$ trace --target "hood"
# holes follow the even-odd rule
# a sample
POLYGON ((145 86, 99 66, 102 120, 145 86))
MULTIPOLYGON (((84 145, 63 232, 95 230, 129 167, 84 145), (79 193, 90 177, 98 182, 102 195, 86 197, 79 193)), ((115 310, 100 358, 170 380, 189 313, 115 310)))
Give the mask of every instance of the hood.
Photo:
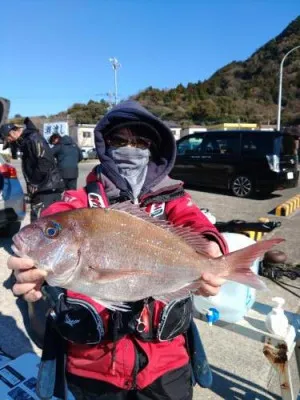
POLYGON ((159 146, 157 156, 154 160, 149 163, 148 171, 144 186, 141 193, 145 193, 165 178, 173 168, 176 156, 176 144, 175 139, 171 131, 163 122, 141 106, 138 102, 132 101, 125 101, 112 108, 98 123, 95 129, 95 144, 97 153, 102 166, 103 173, 121 190, 127 191, 127 185, 125 180, 119 174, 116 166, 113 160, 107 155, 105 143, 102 135, 109 131, 117 125, 128 122, 140 122, 145 123, 153 127, 156 132, 151 139, 155 142, 158 142, 157 133, 159 136, 159 146))
POLYGON ((26 117, 24 120, 25 129, 24 130, 22 136, 25 137, 29 135, 34 132, 38 132, 38 130, 37 128, 31 120, 30 118, 26 117))
POLYGON ((65 136, 62 136, 60 140, 61 144, 66 145, 73 145, 74 143, 71 137, 67 136, 68 135, 63 135, 65 136))

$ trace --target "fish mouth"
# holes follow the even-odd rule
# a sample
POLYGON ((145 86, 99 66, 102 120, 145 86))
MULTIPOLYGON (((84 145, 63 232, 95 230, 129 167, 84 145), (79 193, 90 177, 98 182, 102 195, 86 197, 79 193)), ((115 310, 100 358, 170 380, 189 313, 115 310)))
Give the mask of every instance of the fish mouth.
POLYGON ((12 250, 16 256, 21 257, 28 257, 26 253, 27 253, 29 249, 28 248, 20 236, 21 235, 14 235, 12 239, 13 243, 13 244, 11 247, 12 250))

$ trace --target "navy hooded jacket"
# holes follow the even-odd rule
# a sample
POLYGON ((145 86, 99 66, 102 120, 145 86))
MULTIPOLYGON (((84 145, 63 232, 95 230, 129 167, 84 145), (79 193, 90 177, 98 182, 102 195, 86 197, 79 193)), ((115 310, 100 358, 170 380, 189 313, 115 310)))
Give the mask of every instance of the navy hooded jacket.
POLYGON ((148 170, 145 182, 140 195, 142 195, 148 192, 153 188, 160 184, 161 181, 168 176, 173 167, 176 156, 176 142, 174 136, 169 128, 159 119, 144 108, 136 101, 129 100, 121 103, 112 108, 98 123, 95 129, 95 144, 98 157, 101 163, 103 174, 124 193, 128 193, 128 187, 125 179, 119 173, 116 165, 109 155, 108 156, 104 138, 116 126, 120 127, 124 124, 128 124, 128 122, 143 123, 147 132, 147 136, 154 142, 157 147, 157 153, 155 158, 149 163, 148 170))
POLYGON ((59 170, 63 179, 74 179, 78 178, 78 164, 82 159, 82 155, 80 150, 73 140, 68 136, 62 136, 58 144, 54 145, 52 148, 52 153, 56 159, 59 170))

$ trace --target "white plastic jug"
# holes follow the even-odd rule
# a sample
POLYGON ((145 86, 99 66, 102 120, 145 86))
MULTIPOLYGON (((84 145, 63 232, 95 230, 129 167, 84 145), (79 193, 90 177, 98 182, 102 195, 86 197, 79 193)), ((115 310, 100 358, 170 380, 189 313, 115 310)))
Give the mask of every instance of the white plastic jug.
MULTIPOLYGON (((203 314, 206 314, 209 308, 215 308, 219 313, 219 319, 226 322, 233 323, 240 321, 246 314, 253 305, 255 301, 256 290, 245 285, 239 283, 228 281, 222 286, 218 295, 209 297, 194 296, 194 303, 196 310, 203 314)), ((230 252, 243 248, 256 242, 243 234, 229 233, 222 233, 227 243, 230 252)), ((259 258, 252 265, 251 270, 257 274, 259 267, 259 258)))

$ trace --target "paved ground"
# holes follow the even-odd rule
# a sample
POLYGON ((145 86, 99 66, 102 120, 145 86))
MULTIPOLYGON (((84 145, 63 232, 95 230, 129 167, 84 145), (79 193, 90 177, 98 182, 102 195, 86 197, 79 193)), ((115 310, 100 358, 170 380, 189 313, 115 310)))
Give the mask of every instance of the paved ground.
MULTIPOLYGON (((240 399, 255 400, 280 399, 276 377, 262 354, 262 344, 254 338, 249 338, 253 326, 264 327, 262 322, 270 309, 272 296, 283 296, 286 300, 286 308, 290 320, 299 328, 300 324, 299 317, 296 313, 299 308, 300 285, 299 280, 286 282, 281 286, 266 280, 269 291, 257 293, 257 301, 242 326, 230 325, 223 327, 216 326, 210 327, 203 321, 197 321, 210 363, 214 372, 214 383, 212 389, 208 390, 197 388, 194 395, 194 400, 207 399, 240 399)), ((286 243, 279 247, 287 252, 290 262, 300 263, 299 239, 300 235, 300 213, 287 217, 275 217, 268 214, 276 205, 300 192, 298 188, 275 193, 272 198, 264 199, 237 199, 220 192, 212 193, 193 189, 189 189, 195 202, 200 206, 209 208, 219 221, 227 221, 231 219, 242 219, 254 222, 260 217, 268 217, 282 222, 282 226, 267 236, 278 236, 286 238, 286 243)), ((28 351, 40 351, 29 339, 26 330, 26 319, 22 315, 26 316, 26 304, 14 297, 9 289, 10 285, 9 273, 6 267, 6 262, 10 249, 10 239, 0 238, 0 279, 3 283, 0 288, 0 347, 12 355, 17 356, 28 351)), ((83 185, 86 174, 94 164, 89 162, 81 165, 80 172, 79 185, 83 185)), ((19 168, 19 163, 15 161, 15 165, 19 168)), ((27 218, 24 223, 28 222, 27 218)))

